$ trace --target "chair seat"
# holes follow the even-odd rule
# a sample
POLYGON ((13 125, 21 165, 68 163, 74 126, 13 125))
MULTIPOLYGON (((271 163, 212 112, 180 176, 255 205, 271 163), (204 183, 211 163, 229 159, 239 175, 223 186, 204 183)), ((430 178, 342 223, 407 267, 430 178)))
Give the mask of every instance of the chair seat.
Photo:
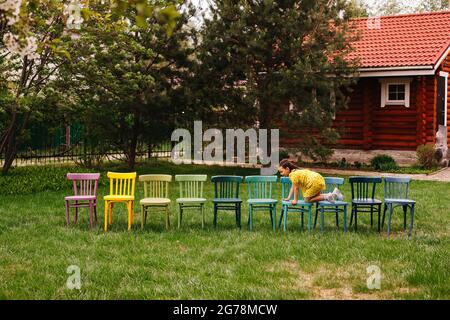
POLYGON ((143 205, 163 205, 168 204, 172 201, 170 199, 166 198, 145 198, 141 200, 140 199, 140 204, 143 205))
POLYGON ((250 204, 276 204, 277 202, 277 200, 268 198, 263 198, 259 199, 249 199, 246 201, 250 204))
POLYGON ((319 201, 318 204, 320 206, 339 206, 348 205, 348 203, 343 201, 336 201, 333 203, 332 203, 328 201, 319 201))
POLYGON ((353 199, 352 202, 352 204, 363 205, 371 205, 380 204, 383 202, 377 199, 353 199))
POLYGON ((96 200, 96 196, 92 195, 85 195, 83 196, 66 196, 64 199, 67 201, 83 201, 92 200, 96 200))
POLYGON ((415 204, 416 202, 416 201, 408 199, 401 199, 389 198, 385 198, 385 203, 406 204, 415 204))
POLYGON ((132 201, 134 200, 134 196, 130 196, 116 195, 106 195, 108 196, 104 196, 104 200, 107 201, 132 201))
POLYGON ((179 198, 175 200, 177 201, 175 202, 180 203, 203 203, 207 201, 205 198, 179 198))
POLYGON ((283 206, 311 206, 314 204, 312 203, 303 201, 302 199, 302 201, 298 201, 296 205, 292 205, 292 200, 286 201, 283 200, 282 203, 283 206))
POLYGON ((213 203, 240 203, 243 201, 239 198, 214 198, 213 201, 213 203))

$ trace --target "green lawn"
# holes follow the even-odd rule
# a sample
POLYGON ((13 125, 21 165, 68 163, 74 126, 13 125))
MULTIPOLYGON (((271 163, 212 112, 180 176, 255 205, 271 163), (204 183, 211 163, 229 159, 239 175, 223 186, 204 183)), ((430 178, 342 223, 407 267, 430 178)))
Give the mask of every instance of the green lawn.
MULTIPOLYGON (((110 231, 106 234, 101 230, 104 205, 101 197, 107 193, 107 187, 104 181, 99 191, 99 226, 90 231, 87 208, 81 211, 78 225, 66 228, 63 197, 70 193, 70 186, 65 182, 63 172, 76 169, 48 168, 46 173, 60 172, 62 185, 66 185, 67 189, 27 193, 25 188, 22 195, 0 195, 0 299, 313 299, 317 298, 350 299, 450 299, 449 221, 450 184, 416 181, 412 182, 411 197, 417 201, 415 228, 411 240, 402 229, 402 212, 397 210, 393 220, 393 233, 389 239, 384 228, 381 235, 371 228, 369 216, 361 214, 358 220, 358 233, 334 231, 334 217, 328 217, 324 234, 317 230, 310 233, 298 230, 299 222, 298 216, 290 215, 288 223, 289 232, 271 231, 269 213, 257 212, 254 222, 254 232, 246 230, 247 206, 243 206, 243 229, 237 230, 232 212, 220 212, 217 230, 212 227, 212 204, 208 203, 205 230, 201 229, 201 217, 198 212, 186 213, 181 230, 173 229, 165 231, 163 213, 150 215, 145 229, 141 231, 139 209, 136 204, 135 227, 128 233, 125 206, 117 205, 114 209, 114 220, 110 231), (69 290, 66 285, 67 267, 75 264, 81 268, 81 290, 69 290), (382 275, 380 290, 369 290, 365 282, 369 275, 365 269, 371 265, 379 265, 382 275)), ((205 173, 209 176, 219 174, 257 174, 259 170, 233 168, 194 166, 176 166, 163 162, 152 162, 138 168, 138 173, 205 173)), ((11 182, 14 176, 25 179, 17 168, 10 178, 0 177, 11 182)), ((206 197, 212 198, 212 183, 206 183, 206 197)), ((172 200, 177 198, 178 188, 173 182, 171 192, 172 200)), ((172 205, 171 225, 176 225, 176 208, 172 205)), ((143 197, 142 185, 137 184, 137 200, 143 197)), ((349 196, 349 184, 342 188, 344 195, 349 196)), ((245 200, 247 191, 244 187, 241 194, 245 200)), ((278 184, 275 196, 280 197, 278 184)), ((46 170, 36 169, 41 175, 46 170)), ((0 184, 6 191, 7 183, 0 184)), ((381 187, 377 193, 382 198, 381 187)))

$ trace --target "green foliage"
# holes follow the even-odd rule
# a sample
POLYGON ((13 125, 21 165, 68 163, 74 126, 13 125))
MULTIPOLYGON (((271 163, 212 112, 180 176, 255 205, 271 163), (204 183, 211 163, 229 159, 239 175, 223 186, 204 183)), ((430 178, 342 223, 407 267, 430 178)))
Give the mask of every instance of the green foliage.
POLYGON ((397 164, 393 158, 391 156, 387 155, 377 155, 370 160, 370 164, 372 168, 378 171, 387 171, 396 170, 399 168, 397 164))
POLYGON ((437 166, 437 162, 435 158, 435 150, 433 145, 431 144, 425 144, 417 147, 416 151, 416 155, 417 161, 419 167, 425 169, 430 169, 436 166, 437 166))
POLYGON ((330 154, 329 145, 335 142, 339 135, 331 127, 334 112, 344 107, 346 103, 345 93, 347 88, 354 80, 350 75, 356 66, 356 61, 348 63, 344 58, 351 49, 346 15, 341 21, 338 12, 349 8, 347 1, 305 1, 242 1, 220 1, 212 8, 211 18, 206 20, 201 32, 202 42, 196 53, 196 57, 201 63, 196 71, 197 76, 191 85, 202 89, 198 103, 214 107, 214 111, 207 117, 210 121, 228 127, 235 125, 252 127, 258 121, 260 128, 280 127, 280 119, 284 120, 284 125, 300 130, 298 147, 303 154, 312 158, 326 159, 330 154), (329 27, 332 19, 337 27, 329 27), (288 110, 289 102, 292 108, 288 110))

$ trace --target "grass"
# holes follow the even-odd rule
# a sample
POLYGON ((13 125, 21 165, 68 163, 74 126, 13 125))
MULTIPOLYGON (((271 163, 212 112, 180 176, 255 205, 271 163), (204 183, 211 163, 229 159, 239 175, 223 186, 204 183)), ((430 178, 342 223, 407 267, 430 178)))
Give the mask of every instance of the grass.
MULTIPOLYGON (((316 230, 309 234, 298 229, 299 218, 293 215, 288 220, 288 231, 272 231, 268 214, 258 212, 254 221, 254 232, 246 230, 247 206, 243 207, 243 229, 238 231, 231 212, 220 212, 216 231, 212 225, 212 205, 208 202, 206 227, 202 231, 200 213, 186 212, 181 230, 175 228, 165 231, 163 213, 151 214, 143 231, 140 227, 140 215, 136 213, 134 229, 127 233, 126 212, 124 206, 115 206, 113 225, 106 235, 101 229, 104 205, 101 197, 107 193, 107 186, 103 182, 99 191, 99 227, 89 231, 88 213, 86 209, 80 212, 78 225, 67 228, 65 223, 63 197, 70 193, 70 186, 62 177, 64 189, 29 193, 25 188, 22 194, 2 195, 0 205, 0 299, 321 299, 450 299, 449 222, 450 184, 424 181, 413 181, 410 197, 417 201, 414 235, 410 239, 402 229, 402 214, 397 210, 393 220, 393 234, 388 238, 385 230, 380 234, 370 227, 370 217, 361 215, 358 220, 358 233, 335 231, 332 216, 327 217, 325 233, 316 230), (81 290, 69 290, 66 285, 69 265, 78 265, 81 271, 81 290), (381 290, 368 290, 366 283, 369 275, 366 270, 372 264, 381 268, 381 290)), ((254 169, 196 166, 177 166, 163 162, 152 162, 137 168, 138 173, 193 173, 250 175, 259 173, 254 169)), ((206 183, 206 196, 210 199, 213 194, 212 184, 206 183)), ((176 208, 172 205, 171 225, 176 225, 176 208)), ((171 196, 174 201, 178 192, 177 186, 172 183, 171 196)), ((142 186, 138 184, 136 198, 140 199, 143 195, 142 186)), ((349 196, 348 182, 342 189, 344 195, 349 196)), ((77 169, 64 167, 61 171, 74 171, 77 169)), ((240 192, 245 201, 246 188, 240 192)), ((278 186, 274 197, 280 198, 278 186)))

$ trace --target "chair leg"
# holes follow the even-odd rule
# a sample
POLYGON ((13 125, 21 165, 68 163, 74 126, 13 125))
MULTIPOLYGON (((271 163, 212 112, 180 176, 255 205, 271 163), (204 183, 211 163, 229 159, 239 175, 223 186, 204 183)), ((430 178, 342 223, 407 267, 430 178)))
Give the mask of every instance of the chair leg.
POLYGON ((410 225, 409 236, 413 236, 412 235, 414 220, 414 216, 415 206, 413 203, 410 208, 410 225))
POLYGON ((315 229, 316 227, 317 219, 318 215, 319 205, 317 204, 316 206, 315 215, 313 228, 315 229))
POLYGON ((241 228, 241 203, 239 203, 238 206, 238 227, 241 228))
POLYGON ((274 205, 272 209, 273 210, 272 223, 273 231, 276 231, 276 206, 274 205))
POLYGON ((75 214, 74 223, 77 224, 78 218, 78 201, 75 201, 75 214))
POLYGON ((280 229, 284 214, 284 206, 282 206, 280 217, 278 224, 278 229, 280 229))
POLYGON ((131 224, 133 227, 134 223, 134 201, 131 201, 130 207, 131 211, 131 224))
POLYGON ((89 201, 89 209, 90 225, 91 230, 93 226, 93 206, 92 201, 89 201))
POLYGON ((97 203, 95 200, 93 208, 94 208, 94 210, 95 224, 96 226, 98 222, 97 215, 97 203))
POLYGON ((311 232, 311 224, 312 214, 311 210, 312 212, 312 207, 310 206, 308 206, 308 232, 311 232))
POLYGON ((349 227, 351 227, 353 222, 354 209, 354 205, 352 204, 351 210, 351 214, 349 227))
POLYGON ((301 214, 301 228, 303 232, 304 229, 304 211, 302 211, 301 214))
POLYGON ((169 229, 170 227, 170 219, 169 214, 170 216, 169 206, 166 206, 166 229, 169 229))
POLYGON ((381 214, 381 203, 378 207, 378 219, 377 221, 378 225, 377 226, 379 234, 381 231, 381 226, 380 222, 381 214))
POLYGON ((344 209, 343 214, 343 221, 344 233, 346 233, 347 225, 346 227, 347 223, 347 205, 345 205, 343 211, 344 209))
POLYGON ((69 202, 67 201, 65 201, 65 205, 66 217, 66 225, 69 226, 70 224, 70 213, 69 202))
POLYGON ((373 226, 373 206, 370 206, 370 211, 371 209, 370 213, 371 225, 371 229, 373 226))
POLYGON ((215 228, 217 225, 217 204, 214 204, 214 215, 213 224, 215 228))
POLYGON ((109 203, 109 212, 108 210, 109 216, 109 225, 113 224, 112 223, 113 218, 112 217, 112 213, 114 205, 114 203, 109 203))
POLYGON ((285 206, 284 219, 284 231, 288 230, 287 229, 287 225, 288 211, 288 206, 285 206))
POLYGON ((322 233, 324 230, 324 208, 322 205, 320 210, 321 216, 321 226, 320 228, 322 233))
POLYGON ((388 204, 384 203, 383 214, 381 226, 382 224, 382 227, 384 227, 385 221, 385 216, 387 209, 387 205, 388 204))
POLYGON ((407 211, 407 205, 403 205, 402 208, 403 206, 404 220, 404 224, 403 228, 405 232, 406 229, 406 225, 407 211))
POLYGON ((128 217, 128 226, 127 230, 130 231, 131 229, 132 217, 131 206, 131 202, 127 202, 126 204, 128 217))
POLYGON ((336 230, 339 230, 339 220, 338 215, 339 217, 338 213, 338 209, 339 210, 337 206, 335 207, 336 223, 336 230))
POLYGON ((355 213, 354 211, 355 219, 355 229, 354 229, 356 233, 357 229, 357 215, 358 209, 357 211, 357 206, 355 206, 355 213))
POLYGON ((204 228, 205 220, 204 204, 201 204, 201 208, 202 220, 202 229, 204 228))
POLYGON ((141 229, 145 228, 144 227, 145 215, 144 210, 145 212, 144 207, 143 205, 142 205, 140 205, 141 213, 141 229))
POLYGON ((249 222, 248 227, 250 231, 252 231, 253 223, 253 208, 251 204, 249 206, 249 222))
POLYGON ((105 203, 105 207, 104 211, 105 209, 104 218, 104 231, 106 232, 108 229, 109 210, 109 204, 107 200, 105 203))
POLYGON ((388 219, 387 234, 390 235, 391 224, 392 212, 393 211, 392 204, 389 204, 388 219))
POLYGON ((178 229, 180 229, 181 225, 182 208, 182 207, 181 203, 180 205, 179 203, 178 218, 178 229))

